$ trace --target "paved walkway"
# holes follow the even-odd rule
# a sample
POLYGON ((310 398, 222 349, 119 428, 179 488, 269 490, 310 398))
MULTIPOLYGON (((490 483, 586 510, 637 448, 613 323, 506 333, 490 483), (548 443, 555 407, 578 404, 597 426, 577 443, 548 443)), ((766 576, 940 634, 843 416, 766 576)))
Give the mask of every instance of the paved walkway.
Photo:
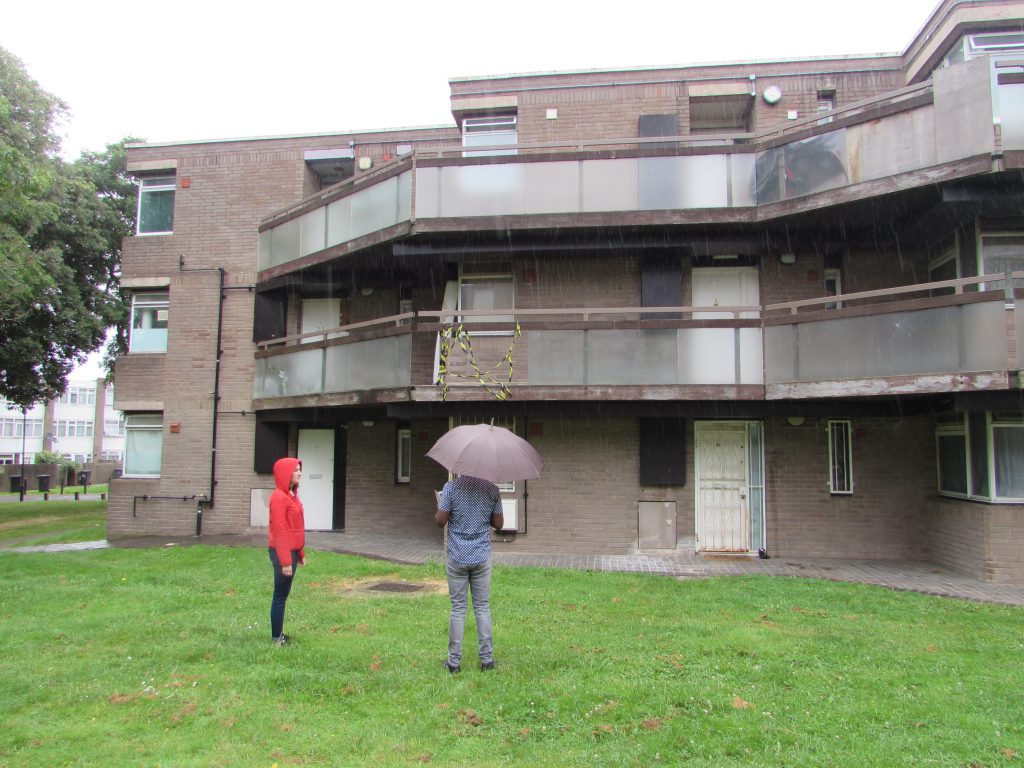
MULTIPOLYGON (((700 555, 679 551, 661 551, 623 555, 586 555, 495 552, 494 563, 511 566, 563 568, 652 574, 680 578, 704 578, 714 576, 751 574, 816 578, 863 583, 928 594, 991 603, 1024 606, 1024 587, 995 584, 925 562, 909 561, 847 560, 792 558, 762 559, 733 556, 700 555)), ((440 539, 409 535, 378 535, 332 532, 312 532, 307 535, 307 546, 312 550, 323 550, 358 555, 406 564, 420 564, 443 561, 443 547, 440 539)), ((265 533, 194 537, 143 537, 112 542, 116 547, 143 547, 196 544, 243 546, 265 546, 265 533)), ((108 547, 107 541, 97 541, 66 545, 13 548, 1 552, 65 551, 108 547)))

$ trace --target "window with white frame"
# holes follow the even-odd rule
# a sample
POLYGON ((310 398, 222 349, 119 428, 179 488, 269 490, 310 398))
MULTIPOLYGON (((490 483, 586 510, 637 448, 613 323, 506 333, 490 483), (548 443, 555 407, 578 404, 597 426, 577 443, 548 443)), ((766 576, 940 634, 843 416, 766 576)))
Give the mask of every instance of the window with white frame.
POLYGON ((463 151, 463 157, 479 156, 514 155, 518 153, 515 146, 518 142, 517 123, 517 116, 512 114, 473 117, 465 118, 463 122, 462 142, 464 148, 483 146, 497 147, 511 145, 511 149, 493 149, 478 151, 463 151))
POLYGON ((104 420, 104 436, 111 437, 119 437, 124 435, 124 418, 114 419, 108 418, 104 420))
POLYGON ((122 460, 122 455, 120 451, 103 451, 101 454, 101 461, 106 462, 114 462, 118 463, 122 460))
POLYGON ((997 233, 983 235, 981 239, 981 255, 980 274, 993 274, 1024 270, 1024 233, 997 233))
POLYGON ((166 352, 167 344, 169 309, 169 291, 157 292, 137 293, 132 296, 132 320, 129 341, 129 353, 166 352))
POLYGON ((83 405, 94 405, 95 401, 96 391, 94 387, 69 387, 59 399, 60 404, 83 405))
MULTIPOLYGON (((514 308, 514 281, 511 273, 484 274, 464 273, 460 278, 459 310, 490 310, 514 308)), ((488 322, 512 323, 515 315, 503 315, 467 316, 462 318, 463 322, 471 323, 488 322)))
POLYGON ((5 417, 0 420, 0 437, 25 437, 30 438, 43 436, 43 420, 30 418, 26 419, 18 417, 5 417))
POLYGON ((126 418, 126 430, 124 472, 125 477, 159 477, 161 468, 163 423, 161 414, 129 414, 126 418))
POLYGON ((114 401, 114 389, 112 384, 107 384, 104 391, 105 405, 112 408, 114 401))
POLYGON ((15 463, 16 454, 5 453, 0 455, 0 465, 11 465, 15 463))
POLYGON ((843 495, 852 494, 852 447, 851 422, 847 420, 829 420, 827 426, 829 449, 830 483, 830 494, 843 495))
MULTIPOLYGON (((824 270, 823 276, 825 296, 834 296, 841 295, 842 291, 841 270, 834 268, 829 268, 824 270)), ((833 302, 825 305, 825 309, 832 310, 843 307, 841 302, 833 302)))
POLYGON ((56 429, 56 437, 61 438, 88 437, 92 437, 94 429, 93 422, 89 420, 57 420, 55 425, 56 429))
POLYGON ((171 234, 173 230, 173 218, 176 181, 174 176, 163 177, 143 178, 140 183, 137 214, 137 235, 152 235, 171 234))
POLYGON ((938 489, 940 494, 990 502, 1024 502, 1024 413, 971 412, 942 418, 936 428, 936 437, 938 464, 938 489))
POLYGON ((412 448, 411 429, 404 427, 399 427, 396 433, 396 483, 407 483, 411 482, 411 466, 412 448))

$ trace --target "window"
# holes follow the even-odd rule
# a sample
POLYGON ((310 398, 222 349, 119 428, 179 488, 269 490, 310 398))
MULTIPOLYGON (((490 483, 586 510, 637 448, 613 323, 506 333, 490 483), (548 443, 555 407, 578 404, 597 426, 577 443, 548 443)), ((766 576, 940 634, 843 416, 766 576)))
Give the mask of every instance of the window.
POLYGON ((514 146, 518 143, 517 122, 517 115, 494 115, 492 116, 467 118, 463 119, 463 147, 486 146, 500 146, 511 145, 512 149, 494 149, 482 151, 463 151, 463 157, 480 156, 517 155, 517 150, 514 146))
POLYGON ((89 387, 69 387, 58 401, 63 404, 84 405, 94 405, 96 393, 95 388, 89 387))
POLYGON ((125 427, 124 418, 118 419, 105 419, 104 424, 104 436, 115 437, 119 437, 125 434, 124 429, 125 427))
POLYGON ((852 462, 851 439, 851 422, 846 420, 829 420, 828 425, 829 457, 830 469, 830 494, 852 494, 852 462))
MULTIPOLYGON (((817 105, 816 109, 817 113, 827 113, 834 109, 836 105, 834 90, 821 90, 817 92, 817 105)), ((834 117, 830 115, 817 120, 817 124, 820 125, 831 123, 834 117)))
POLYGON ((88 420, 57 420, 55 425, 56 427, 56 435, 58 438, 93 437, 93 422, 88 420))
POLYGON ((398 429, 396 435, 396 483, 409 483, 411 480, 411 462, 412 450, 411 429, 403 427, 398 429))
POLYGON ((114 401, 114 390, 113 385, 107 384, 105 388, 104 399, 105 405, 112 408, 114 401))
POLYGON ((126 425, 125 458, 124 473, 125 477, 159 477, 162 457, 162 414, 133 414, 127 416, 126 425))
MULTIPOLYGON (((514 286, 512 274, 463 274, 460 283, 459 309, 468 310, 481 310, 510 309, 514 308, 514 286)), ((461 318, 465 322, 498 322, 511 323, 514 319, 514 315, 489 315, 491 316, 461 318)))
MULTIPOLYGON (((842 291, 841 274, 839 269, 832 268, 824 270, 824 288, 826 296, 834 296, 841 295, 842 291)), ((841 302, 834 302, 825 305, 825 309, 832 310, 843 307, 841 302)))
POLYGON ((1024 413, 972 412, 941 418, 936 429, 938 465, 938 488, 940 494, 993 502, 1024 502, 1024 413))
POLYGON ((118 463, 122 460, 122 455, 120 451, 103 451, 101 454, 101 461, 106 462, 111 462, 118 463))
POLYGON ((173 214, 175 190, 175 177, 147 178, 142 178, 139 193, 137 223, 137 235, 171 234, 173 230, 173 214))
POLYGON ((0 465, 11 465, 15 463, 15 454, 6 453, 8 454, 0 454, 0 465))
POLYGON ((155 292, 134 294, 132 298, 132 323, 129 341, 129 353, 147 352, 167 352, 167 341, 169 309, 169 292, 155 292))
MULTIPOLYGON (((960 274, 957 243, 955 241, 943 249, 941 253, 929 261, 929 282, 939 282, 958 279, 960 274)), ((948 288, 938 288, 930 291, 930 296, 949 295, 955 293, 953 286, 948 288)))
POLYGON ((24 437, 31 438, 43 436, 43 419, 24 419, 20 417, 5 417, 0 420, 0 437, 15 437, 19 438, 24 437))

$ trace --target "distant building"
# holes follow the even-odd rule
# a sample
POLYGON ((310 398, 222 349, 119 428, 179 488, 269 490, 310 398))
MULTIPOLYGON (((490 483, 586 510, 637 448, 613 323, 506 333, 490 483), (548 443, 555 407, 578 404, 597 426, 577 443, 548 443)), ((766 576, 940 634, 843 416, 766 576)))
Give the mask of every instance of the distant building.
POLYGON ((91 380, 70 380, 63 396, 43 404, 38 404, 25 412, 8 401, 0 400, 0 464, 22 464, 24 451, 24 464, 34 463, 36 454, 42 450, 53 451, 81 465, 102 462, 121 463, 124 455, 125 427, 123 414, 113 409, 114 388, 103 379, 91 380))
POLYGON ((527 438, 545 458, 541 479, 503 485, 507 530, 496 536, 496 549, 529 552, 619 553, 656 550, 783 556, 927 560, 996 581, 1024 583, 1024 410, 1020 340, 1024 330, 1024 1, 943 0, 902 54, 462 78, 450 81, 452 127, 140 145, 128 149, 128 170, 140 179, 138 233, 124 242, 121 286, 132 294, 130 351, 116 365, 117 407, 126 413, 125 477, 111 485, 109 535, 190 533, 197 504, 207 532, 244 532, 263 524, 273 460, 288 453, 304 460, 302 492, 310 529, 435 537, 433 493, 448 475, 423 454, 453 424, 495 420, 527 438))

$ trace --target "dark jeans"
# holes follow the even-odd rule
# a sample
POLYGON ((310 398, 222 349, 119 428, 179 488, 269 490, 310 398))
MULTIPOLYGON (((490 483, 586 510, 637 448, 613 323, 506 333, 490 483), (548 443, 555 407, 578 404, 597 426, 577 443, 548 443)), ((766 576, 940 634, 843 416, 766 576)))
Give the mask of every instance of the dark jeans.
POLYGON ((285 576, 282 572, 282 567, 275 549, 268 548, 269 556, 274 569, 274 590, 270 613, 272 639, 279 638, 283 633, 283 629, 286 601, 290 593, 295 573, 298 567, 300 556, 298 550, 293 550, 291 554, 293 571, 291 576, 285 576))

